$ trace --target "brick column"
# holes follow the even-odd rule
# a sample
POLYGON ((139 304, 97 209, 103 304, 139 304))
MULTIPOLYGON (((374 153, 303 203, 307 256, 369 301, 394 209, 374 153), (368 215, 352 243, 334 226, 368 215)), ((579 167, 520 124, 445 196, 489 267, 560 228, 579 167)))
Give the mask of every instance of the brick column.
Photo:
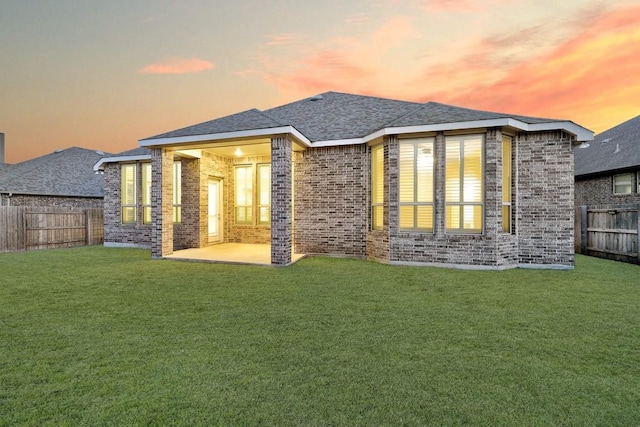
POLYGON ((153 148, 152 153, 152 223, 151 240, 152 258, 160 258, 173 253, 173 153, 160 148, 153 148))
POLYGON ((292 250, 292 142, 287 136, 272 137, 271 144, 271 190, 272 194, 271 207, 271 264, 276 265, 286 265, 291 262, 292 250))

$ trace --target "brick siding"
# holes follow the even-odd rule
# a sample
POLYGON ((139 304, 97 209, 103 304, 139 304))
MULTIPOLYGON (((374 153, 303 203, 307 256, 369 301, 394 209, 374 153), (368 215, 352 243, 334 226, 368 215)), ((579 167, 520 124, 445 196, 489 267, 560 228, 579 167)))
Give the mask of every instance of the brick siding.
POLYGON ((577 177, 575 180, 575 203, 577 207, 584 205, 592 207, 603 205, 623 205, 636 204, 640 203, 640 193, 638 193, 638 174, 639 170, 632 171, 633 176, 632 183, 632 194, 618 195, 613 193, 613 174, 597 176, 577 177))
POLYGON ((82 197, 62 196, 34 195, 14 194, 10 198, 5 194, 0 195, 0 206, 8 206, 41 207, 80 208, 103 208, 103 198, 82 197))
POLYGON ((296 253, 345 255, 362 257, 366 256, 366 245, 368 224, 369 158, 366 145, 354 145, 318 148, 310 148, 298 154, 295 166, 295 197, 294 204, 295 216, 294 237, 296 253))

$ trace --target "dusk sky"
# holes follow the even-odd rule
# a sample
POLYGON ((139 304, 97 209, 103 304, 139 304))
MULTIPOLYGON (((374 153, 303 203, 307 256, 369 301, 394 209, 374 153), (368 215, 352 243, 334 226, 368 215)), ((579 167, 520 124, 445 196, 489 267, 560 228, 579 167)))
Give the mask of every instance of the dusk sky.
POLYGON ((330 90, 422 102, 434 101, 478 109, 571 120, 598 133, 640 114, 640 5, 638 1, 548 0, 265 0, 255 1, 181 0, 2 0, 0 7, 0 132, 6 133, 6 162, 14 163, 75 145, 114 153, 136 147, 138 139, 252 108, 265 109, 330 90))

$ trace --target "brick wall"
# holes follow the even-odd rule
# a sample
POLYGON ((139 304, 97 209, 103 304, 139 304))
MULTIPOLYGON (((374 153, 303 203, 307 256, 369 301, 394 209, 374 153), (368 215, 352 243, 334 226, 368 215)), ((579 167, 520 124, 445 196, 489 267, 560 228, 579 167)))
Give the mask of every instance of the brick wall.
POLYGON ((294 231, 295 248, 297 253, 313 253, 357 256, 362 257, 366 256, 366 245, 368 224, 369 158, 366 144, 349 146, 310 148, 297 155, 297 161, 295 165, 295 195, 294 208, 295 222, 294 231))
POLYGON ((103 198, 79 197, 32 195, 15 194, 15 192, 9 199, 6 194, 0 195, 0 206, 5 206, 9 205, 14 206, 39 207, 53 207, 76 208, 103 208, 103 198))
POLYGON ((286 265, 291 262, 292 248, 292 159, 292 142, 286 137, 277 137, 271 139, 271 172, 272 220, 271 227, 272 231, 271 242, 271 264, 286 265))
POLYGON ((430 233, 424 233, 400 231, 398 214, 399 198, 399 168, 398 164, 399 142, 397 138, 389 137, 389 203, 391 211, 389 217, 390 250, 389 261, 400 263, 413 262, 446 265, 467 265, 497 267, 508 265, 507 261, 499 258, 501 253, 497 250, 502 240, 498 237, 501 224, 501 184, 498 180, 501 176, 501 134, 499 130, 491 130, 485 134, 485 184, 484 212, 485 222, 483 234, 447 234, 445 230, 445 136, 441 133, 435 134, 435 155, 434 230, 430 233))
POLYGON ((519 263, 525 264, 574 266, 574 190, 572 138, 569 134, 559 131, 552 132, 520 133, 516 137, 519 148, 517 167, 519 186, 517 200, 518 204, 516 226, 518 231, 519 263))
POLYGON ((114 163, 105 164, 104 175, 104 239, 105 245, 122 244, 146 247, 150 247, 151 243, 151 224, 142 224, 142 211, 141 207, 142 201, 141 186, 141 168, 138 166, 137 170, 138 198, 137 220, 135 224, 122 224, 121 217, 121 171, 120 164, 114 163))
POLYGON ((575 203, 577 207, 584 205, 590 206, 607 205, 624 205, 640 203, 640 193, 637 192, 638 185, 637 178, 637 171, 633 171, 632 190, 632 194, 618 195, 613 194, 613 175, 606 175, 590 177, 579 177, 575 179, 575 203))
POLYGON ((200 247, 200 236, 199 232, 200 212, 200 160, 193 158, 181 158, 181 188, 182 192, 181 207, 181 223, 174 223, 174 250, 200 247))
MULTIPOLYGON (((514 180, 520 186, 512 191, 512 219, 517 219, 512 233, 502 232, 502 184, 501 129, 488 129, 485 134, 484 230, 482 234, 448 234, 445 230, 445 136, 441 133, 435 134, 435 154, 434 231, 429 233, 400 232, 398 213, 398 164, 399 142, 396 136, 387 136, 384 141, 385 175, 384 230, 367 232, 367 258, 399 263, 433 263, 443 265, 465 265, 504 268, 524 264, 573 266, 573 160, 570 136, 561 132, 549 132, 517 135, 513 140, 512 157, 514 180)), ((368 199, 365 211, 370 212, 368 199)))

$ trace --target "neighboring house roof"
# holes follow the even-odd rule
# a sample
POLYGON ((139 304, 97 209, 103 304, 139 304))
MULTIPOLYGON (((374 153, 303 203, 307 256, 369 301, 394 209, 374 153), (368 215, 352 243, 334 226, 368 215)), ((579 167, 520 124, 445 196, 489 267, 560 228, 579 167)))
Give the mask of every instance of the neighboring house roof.
POLYGON ((597 135, 589 145, 576 148, 574 152, 576 176, 594 174, 626 169, 640 166, 640 115, 597 135))
POLYGON ((565 130, 577 136, 578 140, 590 140, 593 136, 592 132, 568 120, 558 120, 523 116, 469 109, 434 102, 420 103, 333 92, 329 92, 263 111, 254 109, 139 140, 142 146, 162 145, 168 143, 187 143, 219 139, 263 136, 279 133, 291 133, 307 146, 316 146, 364 143, 386 134, 433 131, 476 127, 509 126, 526 131, 547 130, 565 130))
POLYGON ((81 197, 103 197, 103 177, 94 173, 93 166, 99 159, 108 153, 76 147, 72 147, 62 150, 57 150, 53 153, 15 164, 1 170, 0 179, 0 192, 31 195, 81 197))

